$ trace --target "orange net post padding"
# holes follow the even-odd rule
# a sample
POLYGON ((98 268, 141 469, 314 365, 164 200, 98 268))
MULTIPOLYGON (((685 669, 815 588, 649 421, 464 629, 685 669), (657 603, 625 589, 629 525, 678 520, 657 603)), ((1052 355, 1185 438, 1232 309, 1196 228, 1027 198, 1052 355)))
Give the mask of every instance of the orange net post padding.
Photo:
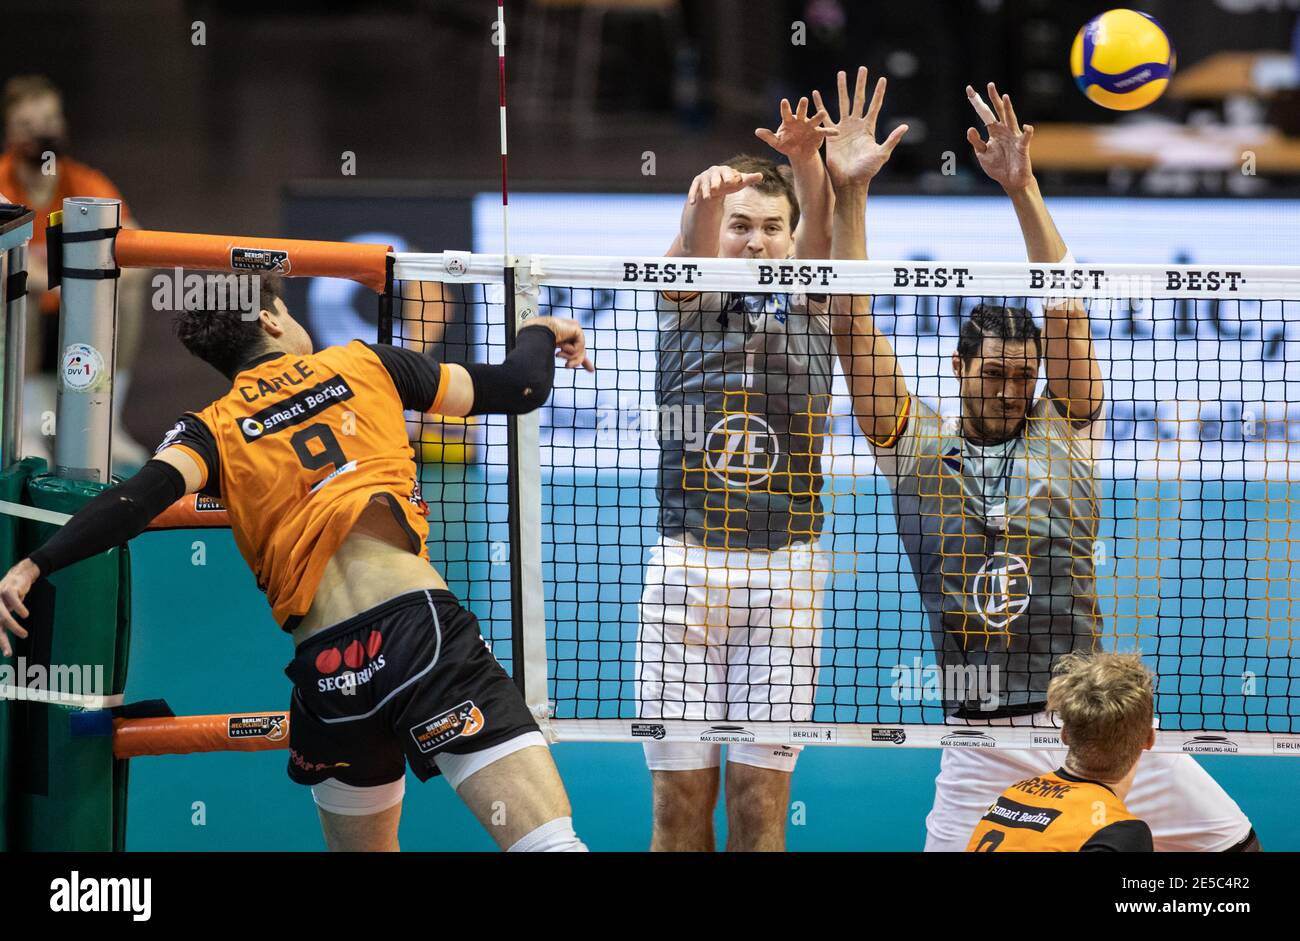
POLYGON ((289 748, 289 714, 283 711, 238 714, 127 719, 113 719, 113 749, 115 757, 121 759, 152 755, 166 755, 221 751, 263 751, 289 748))
POLYGON ((200 234, 123 229, 115 237, 115 256, 118 266, 140 268, 181 268, 249 273, 265 272, 295 277, 332 277, 357 281, 379 295, 386 290, 390 245, 200 234))

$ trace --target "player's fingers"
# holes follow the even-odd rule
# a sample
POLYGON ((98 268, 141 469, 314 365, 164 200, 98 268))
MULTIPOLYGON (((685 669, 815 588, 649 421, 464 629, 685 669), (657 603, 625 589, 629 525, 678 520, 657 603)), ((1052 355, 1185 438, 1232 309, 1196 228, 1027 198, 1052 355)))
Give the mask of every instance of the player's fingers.
POLYGON ((968 85, 967 88, 967 96, 972 106, 981 120, 986 126, 997 123, 997 117, 985 102, 978 92, 968 85))
POLYGON ((1032 125, 1025 125, 1023 129, 1022 144, 1023 149, 1027 150, 1034 134, 1034 129, 1032 125))
POLYGON ((701 179, 698 175, 692 182, 688 192, 688 203, 693 205, 699 197, 699 192, 701 179))
POLYGON ((867 102, 866 97, 866 89, 868 77, 868 69, 864 66, 860 66, 856 77, 852 108, 854 117, 861 118, 864 114, 867 102))
POLYGON ((711 199, 712 185, 716 171, 710 170, 701 176, 699 194, 701 199, 706 200, 711 199))
POLYGON ((715 192, 720 192, 724 186, 726 177, 721 171, 714 170, 708 181, 705 196, 706 198, 712 198, 715 192))
POLYGON ((0 608, 0 638, 4 638, 6 630, 16 636, 22 638, 27 638, 27 631, 14 620, 8 607, 6 605, 0 608))
POLYGON ((987 149, 987 145, 984 141, 979 133, 974 127, 969 127, 967 133, 967 139, 977 154, 983 154, 987 149))
POLYGON ((851 105, 847 87, 847 73, 841 70, 837 74, 838 108, 839 119, 842 121, 851 115, 851 105))
MULTIPOLYGON (((0 590, 0 606, 7 617, 10 612, 15 612, 24 617, 28 617, 28 612, 23 602, 22 596, 12 587, 6 587, 0 590)), ((21 631, 21 627, 15 624, 16 628, 21 631)), ((20 636, 26 636, 24 631, 20 636)))
POLYGON ((874 134, 878 117, 883 104, 883 99, 887 83, 886 78, 882 76, 878 81, 875 87, 866 116, 867 128, 870 133, 874 134))
POLYGON ((755 135, 762 141, 772 147, 776 147, 779 142, 778 138, 771 130, 764 128, 759 128, 755 130, 755 135))
POLYGON ((839 133, 820 99, 820 95, 815 93, 816 109, 810 120, 816 129, 828 132, 829 136, 834 136, 839 133))
POLYGON ((795 114, 798 119, 802 121, 807 119, 808 114, 809 100, 807 97, 800 97, 795 114))
POLYGON ((1009 95, 1003 95, 1002 98, 1004 113, 1008 124, 1014 132, 1019 132, 1021 128, 1010 97, 1009 95))
POLYGON ((823 123, 828 124, 833 123, 830 117, 829 112, 825 105, 818 89, 812 92, 814 105, 819 115, 823 115, 822 119, 823 123))
POLYGON ((788 99, 782 98, 780 105, 780 112, 783 122, 791 120, 793 115, 790 103, 788 99))
POLYGON ((590 373, 594 373, 596 371, 593 363, 589 357, 584 357, 582 364, 584 370, 590 373))
POLYGON ((989 97, 989 102, 999 121, 1005 123, 1005 117, 1002 106, 1001 97, 996 88, 995 83, 989 82, 987 86, 987 90, 989 97))
POLYGON ((910 127, 906 124, 902 124, 893 130, 882 146, 886 156, 891 154, 910 127))
POLYGON ((753 185, 761 182, 764 174, 757 172, 741 174, 741 180, 745 186, 753 185))

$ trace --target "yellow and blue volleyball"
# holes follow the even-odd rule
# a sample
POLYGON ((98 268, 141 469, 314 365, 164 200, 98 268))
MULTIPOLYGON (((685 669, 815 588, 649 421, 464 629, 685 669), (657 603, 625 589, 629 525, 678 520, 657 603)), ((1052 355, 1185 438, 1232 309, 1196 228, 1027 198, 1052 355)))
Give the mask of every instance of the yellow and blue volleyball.
POLYGON ((1071 70, 1080 90, 1092 101, 1108 109, 1126 111, 1141 109, 1155 102, 1165 91, 1176 67, 1176 54, 1168 35, 1158 22, 1147 14, 1127 9, 1115 9, 1101 14, 1089 21, 1077 34, 1071 52, 1071 70))

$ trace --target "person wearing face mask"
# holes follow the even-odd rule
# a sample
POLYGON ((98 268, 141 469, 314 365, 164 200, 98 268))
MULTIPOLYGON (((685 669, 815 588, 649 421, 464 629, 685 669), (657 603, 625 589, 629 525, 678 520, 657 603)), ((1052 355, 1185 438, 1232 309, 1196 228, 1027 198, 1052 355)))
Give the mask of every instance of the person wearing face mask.
MULTIPOLYGON (((50 213, 61 209, 65 197, 80 196, 122 199, 121 193, 106 175, 69 155, 69 138, 60 89, 41 74, 12 76, 4 85, 2 100, 5 150, 0 155, 0 191, 37 212, 30 245, 27 353, 24 413, 29 426, 24 429, 23 454, 49 458, 53 443, 42 432, 43 413, 55 409, 55 370, 58 362, 58 293, 47 289, 46 230, 50 213)), ((114 464, 119 468, 139 468, 148 458, 148 452, 122 427, 121 414, 129 389, 132 366, 138 346, 148 272, 142 269, 123 270, 120 285, 112 444, 114 464)), ((136 227, 123 200, 123 226, 136 227)))

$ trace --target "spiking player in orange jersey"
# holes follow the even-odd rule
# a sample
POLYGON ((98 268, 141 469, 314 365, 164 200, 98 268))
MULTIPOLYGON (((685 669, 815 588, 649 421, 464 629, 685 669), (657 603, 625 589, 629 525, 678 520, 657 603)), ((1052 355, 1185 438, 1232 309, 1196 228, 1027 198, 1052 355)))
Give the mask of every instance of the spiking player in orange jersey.
POLYGON ((328 847, 340 850, 395 850, 407 761, 421 781, 442 773, 503 849, 557 851, 586 849, 574 833, 568 799, 548 749, 521 695, 483 642, 475 616, 462 607, 427 560, 427 529, 403 413, 407 409, 452 416, 526 413, 542 405, 551 391, 556 347, 568 367, 592 369, 581 328, 574 321, 539 317, 519 331, 515 348, 501 365, 438 363, 411 350, 357 341, 315 352, 306 332, 287 311, 276 280, 263 278, 257 319, 238 311, 189 310, 179 317, 178 332, 187 349, 232 379, 231 391, 197 413, 185 414, 138 475, 94 498, 52 538, 0 580, 0 651, 12 652, 6 632, 27 636, 10 612, 28 617, 23 599, 36 579, 131 539, 183 495, 200 492, 225 502, 236 544, 266 593, 276 621, 293 636, 297 653, 285 671, 293 682, 289 776, 313 789, 328 847), (487 825, 497 800, 510 809, 504 826, 487 825))

